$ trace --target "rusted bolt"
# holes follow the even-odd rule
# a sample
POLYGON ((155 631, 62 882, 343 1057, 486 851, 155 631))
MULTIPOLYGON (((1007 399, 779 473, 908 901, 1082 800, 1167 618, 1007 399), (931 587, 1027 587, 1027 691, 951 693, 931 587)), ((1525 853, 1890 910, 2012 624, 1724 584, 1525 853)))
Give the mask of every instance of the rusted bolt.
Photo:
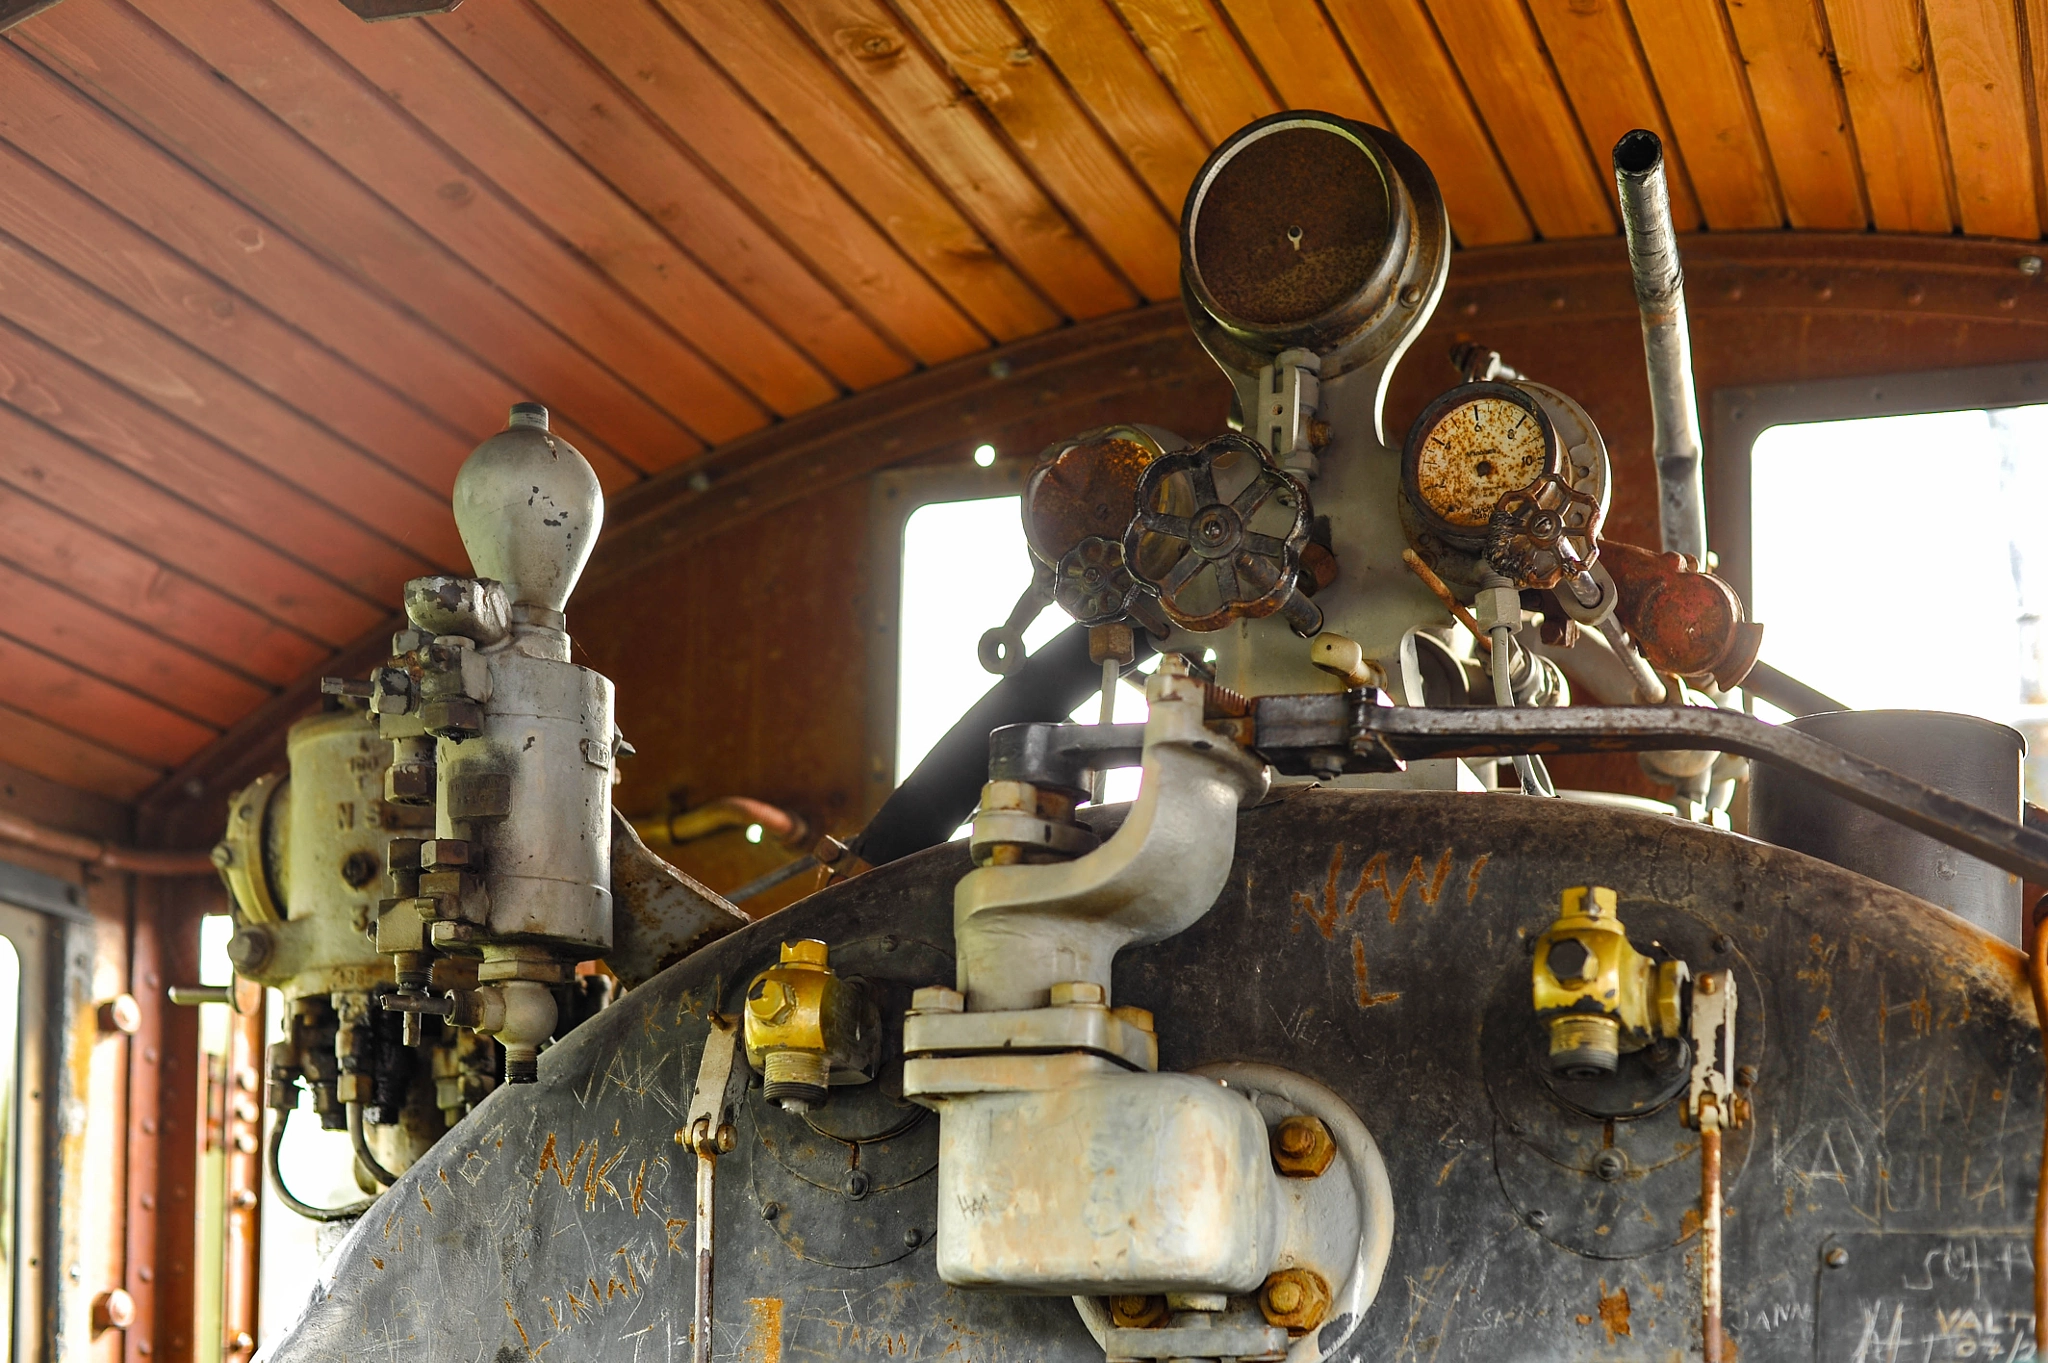
POLYGON ((847 1197, 854 1200, 860 1200, 867 1196, 872 1185, 866 1171, 856 1169, 849 1172, 844 1181, 843 1190, 847 1197))
POLYGON ((1122 1295, 1110 1297, 1112 1323, 1121 1328, 1150 1328, 1163 1322, 1168 1314, 1167 1303, 1163 1296, 1122 1295))
POLYGON ((96 1295, 92 1303, 92 1324, 95 1332, 111 1329, 125 1330, 134 1324, 135 1308, 131 1295, 121 1288, 110 1288, 96 1295))
POLYGON ((1611 1182, 1620 1179, 1627 1171, 1628 1162, 1625 1155, 1618 1149, 1609 1148, 1601 1151, 1595 1159, 1593 1165, 1594 1172, 1601 1181, 1611 1182))
POLYGON ((139 1005, 132 995, 123 993, 101 1003, 96 1010, 96 1020, 99 1031, 105 1034, 135 1035, 140 1029, 142 1020, 139 1005))
POLYGON ((1283 1176, 1293 1178, 1316 1178, 1328 1169, 1336 1154, 1335 1143, 1326 1126, 1314 1116, 1299 1114, 1286 1117, 1272 1133, 1272 1150, 1276 1167, 1283 1176))
POLYGON ((1261 1291, 1260 1304, 1262 1313, 1269 1324, 1286 1328, 1292 1334, 1303 1334, 1320 1324, 1329 1310, 1332 1298, 1327 1282, 1312 1270, 1298 1267, 1278 1271, 1268 1277, 1261 1291))
POLYGON ((1424 291, 1420 286, 1411 284, 1403 289, 1400 294, 1400 301, 1402 306, 1410 308, 1419 306, 1424 296, 1424 291))
POLYGON ((1827 1267, 1834 1269, 1845 1267, 1849 1261, 1849 1253, 1844 1247, 1836 1246, 1829 1248, 1824 1257, 1824 1261, 1827 1267))
POLYGON ((1738 1084, 1743 1087, 1753 1087, 1757 1081, 1758 1073, 1756 1067, 1752 1065, 1744 1065, 1739 1067, 1736 1073, 1736 1079, 1738 1084))

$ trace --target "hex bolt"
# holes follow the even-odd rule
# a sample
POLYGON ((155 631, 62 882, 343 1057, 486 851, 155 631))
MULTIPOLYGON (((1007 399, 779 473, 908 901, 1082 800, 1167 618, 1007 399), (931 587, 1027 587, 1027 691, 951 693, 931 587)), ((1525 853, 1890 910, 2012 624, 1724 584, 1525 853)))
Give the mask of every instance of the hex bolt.
POLYGON ((1525 1218, 1526 1223, 1531 1227, 1539 1230, 1548 1224, 1550 1219, 1549 1213, 1542 1209, 1535 1209, 1526 1213, 1525 1218))
POLYGON ((1326 1126, 1317 1118, 1303 1113, 1286 1117, 1272 1132, 1272 1153, 1276 1167, 1283 1176, 1291 1178, 1314 1178, 1324 1173, 1335 1159, 1336 1145, 1326 1126))
POLYGON ((1838 1269, 1846 1266, 1849 1261, 1849 1254, 1846 1248, 1840 1246, 1830 1247, 1823 1258, 1826 1266, 1832 1269, 1838 1269))
POLYGON ((1268 1324, 1282 1327, 1297 1335, 1313 1330, 1327 1316, 1331 1303, 1331 1294, 1327 1281, 1311 1269, 1296 1267, 1277 1271, 1268 1277, 1260 1293, 1260 1309, 1268 1324))
POLYGON ((863 1198, 868 1194, 871 1185, 869 1177, 863 1170, 855 1169, 848 1173, 843 1185, 844 1194, 851 1199, 858 1200, 863 1198))
POLYGON ((1617 1149, 1610 1148, 1602 1150, 1594 1160, 1593 1167, 1594 1172, 1599 1179, 1606 1182, 1613 1182, 1621 1178, 1627 1170, 1628 1162, 1623 1152, 1617 1149))

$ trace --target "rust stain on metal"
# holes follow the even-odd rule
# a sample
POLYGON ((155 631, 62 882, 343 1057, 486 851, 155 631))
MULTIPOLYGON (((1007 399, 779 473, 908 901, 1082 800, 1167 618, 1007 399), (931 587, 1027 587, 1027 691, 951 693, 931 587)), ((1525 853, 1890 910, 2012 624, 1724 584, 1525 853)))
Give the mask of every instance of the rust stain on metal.
POLYGON ((1479 890, 1481 875, 1490 859, 1490 853, 1484 853, 1477 858, 1469 874, 1468 881, 1467 901, 1468 906, 1473 903, 1479 890))
POLYGON ((1614 1344, 1618 1337, 1632 1337, 1630 1300, 1625 1287, 1618 1287, 1611 1295, 1608 1291, 1606 1282, 1601 1279, 1598 1314, 1610 1345, 1614 1344))
POLYGON ((1660 671, 1697 679, 1712 677, 1724 687, 1739 684, 1756 662, 1763 627, 1747 622, 1743 602, 1729 584, 1680 554, 1657 552, 1613 540, 1603 545, 1601 559, 1617 585, 1617 615, 1646 658, 1660 671))
POLYGON ((694 1247, 684 1245, 679 1238, 690 1227, 690 1222, 683 1218, 667 1218, 664 1223, 668 1251, 675 1253, 689 1255, 694 1253, 694 1247))
POLYGON ((1352 942, 1354 973, 1357 985, 1357 1003, 1361 1009, 1374 1007, 1398 1001, 1403 995, 1398 991, 1375 994, 1371 992, 1364 944, 1362 940, 1354 938, 1352 942))
POLYGON ((782 1363, 782 1322, 784 1303, 782 1298, 770 1297, 766 1298, 747 1298, 746 1303, 752 1320, 743 1358, 749 1363, 782 1363))

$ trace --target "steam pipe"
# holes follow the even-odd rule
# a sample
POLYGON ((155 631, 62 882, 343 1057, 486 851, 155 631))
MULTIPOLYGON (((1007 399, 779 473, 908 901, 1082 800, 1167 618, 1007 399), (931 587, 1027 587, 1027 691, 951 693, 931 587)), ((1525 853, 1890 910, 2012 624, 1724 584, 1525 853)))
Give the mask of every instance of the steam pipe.
POLYGON ((1638 129, 1625 134, 1614 147, 1612 158, 1633 278, 1641 316, 1653 420, 1653 449, 1658 475, 1661 542, 1664 551, 1684 553, 1705 565, 1707 546, 1702 469, 1703 451, 1695 390, 1683 282, 1660 139, 1654 132, 1638 129))

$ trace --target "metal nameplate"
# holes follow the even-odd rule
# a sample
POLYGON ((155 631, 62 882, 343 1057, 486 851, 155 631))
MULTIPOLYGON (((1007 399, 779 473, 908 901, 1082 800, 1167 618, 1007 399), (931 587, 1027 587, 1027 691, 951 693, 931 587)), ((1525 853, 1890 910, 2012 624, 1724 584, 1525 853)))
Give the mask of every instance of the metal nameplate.
POLYGON ((1946 1363, 1969 1359, 1977 1363, 2016 1363, 2034 1358, 2032 1291, 2033 1265, 2026 1236, 1993 1234, 1868 1234, 1834 1236, 1822 1247, 1817 1300, 1816 1363, 1946 1363))

